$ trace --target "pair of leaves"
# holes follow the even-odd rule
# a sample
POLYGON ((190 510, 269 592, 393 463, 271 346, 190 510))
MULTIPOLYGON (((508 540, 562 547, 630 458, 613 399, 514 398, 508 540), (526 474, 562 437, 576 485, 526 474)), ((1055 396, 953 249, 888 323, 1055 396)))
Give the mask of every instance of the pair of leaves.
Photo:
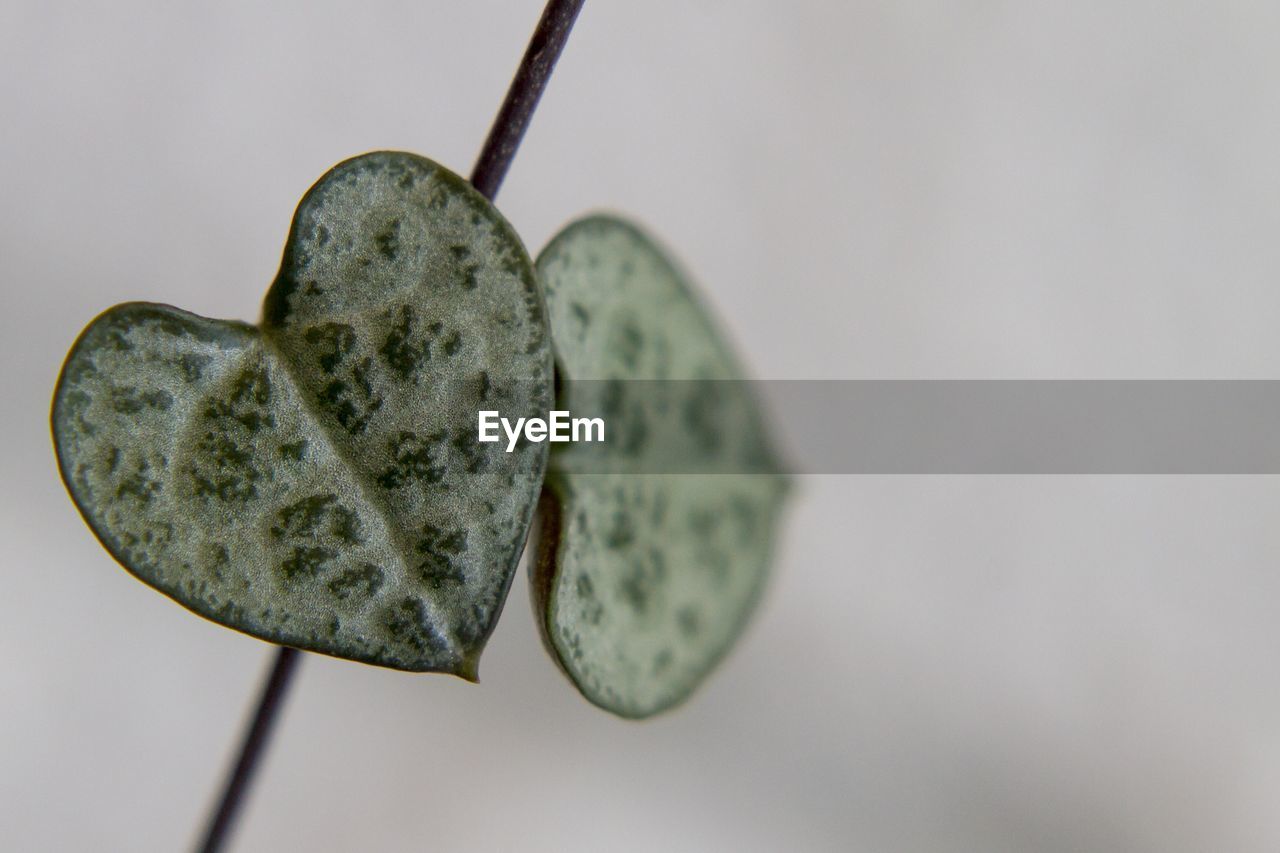
MULTIPOLYGON (((108 551, 135 576, 204 617, 272 642, 404 670, 450 672, 474 680, 480 653, 495 624, 543 493, 534 589, 548 646, 589 700, 627 716, 646 716, 683 699, 728 647, 748 613, 764 576, 782 481, 766 465, 759 475, 655 475, 620 464, 575 471, 573 451, 549 460, 547 443, 492 444, 478 442, 477 411, 498 410, 507 418, 544 416, 553 403, 553 333, 564 409, 578 379, 734 379, 740 372, 669 262, 639 233, 614 219, 590 218, 565 229, 534 266, 510 224, 464 180, 420 156, 382 151, 343 162, 320 180, 301 201, 259 326, 204 319, 167 306, 131 302, 109 310, 89 325, 72 348, 55 391, 52 424, 60 469, 74 502, 108 551), (620 524, 633 532, 626 538, 608 534, 620 524)), ((753 420, 746 443, 758 452, 764 437, 753 420)), ((631 444, 626 462, 642 462, 646 451, 631 444)))

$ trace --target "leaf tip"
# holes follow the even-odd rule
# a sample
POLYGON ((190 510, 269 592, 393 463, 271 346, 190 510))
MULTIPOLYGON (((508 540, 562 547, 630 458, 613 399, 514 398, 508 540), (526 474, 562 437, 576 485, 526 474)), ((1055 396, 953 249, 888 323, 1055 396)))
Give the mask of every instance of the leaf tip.
POLYGON ((475 653, 467 653, 459 662, 454 670, 452 670, 452 674, 457 676, 470 683, 479 683, 478 673, 479 655, 475 653))

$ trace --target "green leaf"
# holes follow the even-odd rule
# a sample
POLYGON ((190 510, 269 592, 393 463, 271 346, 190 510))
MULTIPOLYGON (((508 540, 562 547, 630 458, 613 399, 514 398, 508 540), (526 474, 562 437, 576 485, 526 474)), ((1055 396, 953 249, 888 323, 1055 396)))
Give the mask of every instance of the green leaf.
POLYGON ((300 202, 260 327, 197 317, 168 306, 134 303, 112 308, 93 321, 71 349, 55 393, 52 422, 61 475, 83 516, 111 555, 142 580, 204 617, 272 642, 404 670, 449 672, 474 680, 478 656, 500 612, 527 533, 545 468, 546 444, 526 444, 510 454, 476 440, 476 410, 490 406, 528 417, 545 411, 552 395, 551 357, 545 310, 531 262, 516 234, 496 210, 461 178, 423 157, 382 151, 348 160, 325 175, 300 202))
POLYGON ((559 445, 552 452, 542 501, 536 558, 531 564, 534 607, 545 641, 558 663, 589 701, 625 717, 646 717, 683 702, 728 651, 752 612, 767 574, 786 486, 740 366, 682 275, 651 240, 624 221, 598 215, 574 223, 557 235, 536 261, 551 320, 560 389, 556 406, 576 414, 604 398, 606 444, 559 445))

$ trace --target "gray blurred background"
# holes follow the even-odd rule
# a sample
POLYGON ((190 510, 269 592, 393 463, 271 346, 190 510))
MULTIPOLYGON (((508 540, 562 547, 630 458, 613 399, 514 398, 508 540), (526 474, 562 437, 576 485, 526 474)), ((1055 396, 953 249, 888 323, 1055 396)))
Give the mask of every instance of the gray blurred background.
MULTIPOLYGON (((1279 485, 1268 477, 937 477, 806 477, 795 501, 772 588, 743 643, 686 707, 643 725, 614 719, 581 700, 538 645, 522 572, 483 662, 480 686, 307 656, 238 839, 240 850, 777 851, 1273 851, 1280 848, 1279 485)), ((600 206, 632 213, 682 254, 759 376, 771 378, 1276 378, 1280 355, 1280 5, 1248 2, 589 2, 498 201, 534 253, 568 219, 600 206)), ((255 319, 299 197, 335 161, 375 148, 413 149, 467 173, 540 10, 541 2, 57 3, 0 2, 0 359, 4 372, 0 561, 0 847, 15 850, 170 850, 184 847, 201 821, 269 656, 269 646, 200 620, 131 578, 96 544, 58 483, 46 422, 59 361, 83 324, 113 302, 167 301, 206 316, 255 319)))

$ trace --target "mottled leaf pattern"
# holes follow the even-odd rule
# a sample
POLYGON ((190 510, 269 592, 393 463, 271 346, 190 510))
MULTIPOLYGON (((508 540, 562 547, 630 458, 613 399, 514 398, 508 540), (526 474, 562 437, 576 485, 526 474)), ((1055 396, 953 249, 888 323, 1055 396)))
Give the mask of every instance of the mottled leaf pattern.
POLYGON ((167 306, 133 303, 107 310, 86 329, 69 354, 54 398, 53 429, 62 476, 84 517, 109 551, 139 578, 206 617, 270 641, 405 670, 450 672, 474 679, 478 656, 501 610, 530 522, 546 462, 546 444, 525 444, 510 454, 476 442, 476 410, 491 407, 522 417, 545 412, 551 396, 551 360, 545 311, 530 260, 514 232, 492 206, 459 177, 415 155, 382 151, 343 162, 312 187, 296 213, 279 275, 267 296, 262 327, 204 319, 167 306))
POLYGON ((773 457, 756 408, 735 358, 674 266, 649 238, 623 221, 598 215, 569 225, 539 256, 537 266, 547 299, 560 382, 558 407, 574 411, 575 388, 590 386, 594 394, 613 398, 606 426, 615 438, 606 446, 558 445, 550 459, 532 581, 535 611, 551 653, 588 700, 623 716, 644 718, 683 701, 732 645, 752 610, 766 576, 786 484, 773 457), (732 473, 672 473, 672 460, 686 460, 690 470, 718 470, 732 473), (718 394, 717 417, 708 417, 709 388, 718 394))

